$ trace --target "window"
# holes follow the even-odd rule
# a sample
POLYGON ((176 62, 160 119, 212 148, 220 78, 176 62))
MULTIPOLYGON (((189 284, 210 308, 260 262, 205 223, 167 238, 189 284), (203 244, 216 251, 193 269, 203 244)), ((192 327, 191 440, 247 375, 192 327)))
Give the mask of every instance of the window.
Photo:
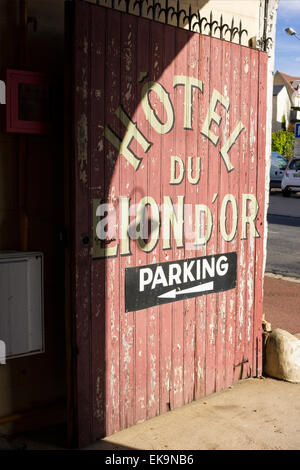
POLYGON ((278 157, 278 165, 279 169, 285 170, 287 166, 287 162, 284 158, 280 157, 278 157))
POLYGON ((49 134, 51 130, 51 123, 52 119, 51 104, 52 102, 50 82, 47 76, 39 73, 16 70, 7 70, 6 83, 6 99, 7 119, 6 128, 7 132, 29 133, 40 134, 49 134))
POLYGON ((298 160, 292 160, 290 163, 289 168, 292 170, 300 170, 300 159, 296 159, 298 160))

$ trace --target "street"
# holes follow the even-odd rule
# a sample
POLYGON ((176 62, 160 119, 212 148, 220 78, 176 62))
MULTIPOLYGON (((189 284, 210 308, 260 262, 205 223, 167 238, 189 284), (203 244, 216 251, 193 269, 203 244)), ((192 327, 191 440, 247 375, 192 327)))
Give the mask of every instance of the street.
POLYGON ((280 274, 284 276, 300 278, 300 239, 299 235, 300 219, 300 194, 295 194, 288 198, 283 198, 280 190, 273 190, 270 196, 270 200, 268 214, 268 233, 267 250, 266 273, 280 274))
POLYGON ((299 235, 300 221, 300 194, 292 195, 288 198, 283 198, 280 190, 273 190, 270 196, 268 215, 268 230, 266 272, 264 280, 264 304, 263 309, 266 319, 272 324, 272 329, 281 328, 288 331, 293 334, 300 332, 299 295, 300 279, 300 239, 299 235))

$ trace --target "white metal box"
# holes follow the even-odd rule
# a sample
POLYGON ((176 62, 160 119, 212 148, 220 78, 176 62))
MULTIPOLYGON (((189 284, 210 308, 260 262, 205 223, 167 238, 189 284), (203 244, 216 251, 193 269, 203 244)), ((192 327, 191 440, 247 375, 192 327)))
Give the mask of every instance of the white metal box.
POLYGON ((0 340, 4 341, 6 350, 6 358, 11 358, 26 355, 39 353, 44 351, 44 320, 43 297, 43 254, 32 252, 0 252, 0 340))

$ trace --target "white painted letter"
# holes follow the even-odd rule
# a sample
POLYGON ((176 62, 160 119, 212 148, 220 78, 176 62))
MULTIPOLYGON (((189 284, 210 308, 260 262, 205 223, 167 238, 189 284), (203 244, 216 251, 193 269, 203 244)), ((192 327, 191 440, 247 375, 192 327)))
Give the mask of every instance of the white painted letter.
POLYGON ((151 288, 151 289, 155 289, 155 287, 159 284, 161 284, 165 287, 169 286, 163 270, 162 266, 158 266, 156 270, 151 288))
POLYGON ((206 205, 202 204, 198 204, 196 205, 195 206, 195 238, 194 245, 203 245, 207 243, 207 242, 210 238, 212 231, 212 214, 210 210, 206 205), (201 224, 203 217, 200 215, 206 216, 206 224, 205 234, 202 236, 200 236, 201 229, 202 223, 201 224))
POLYGON ((192 91, 193 87, 199 89, 202 93, 203 82, 193 77, 187 76, 174 76, 174 83, 173 81, 174 88, 177 86, 185 86, 184 105, 184 129, 192 129, 192 91))
POLYGON ((230 149, 235 143, 240 134, 245 127, 244 126, 240 120, 236 127, 222 147, 220 151, 220 153, 226 166, 228 172, 233 171, 234 167, 230 161, 228 153, 230 149))
POLYGON ((197 157, 196 160, 196 166, 195 175, 196 176, 192 177, 192 162, 193 158, 192 157, 188 157, 188 181, 192 184, 194 185, 198 183, 200 179, 200 157, 197 157))
POLYGON ((170 176, 170 184, 172 185, 176 185, 180 184, 183 180, 184 176, 184 164, 181 158, 177 156, 171 156, 170 176), (179 174, 176 178, 176 163, 178 163, 179 167, 179 174))
POLYGON ((126 133, 122 141, 111 129, 109 126, 105 126, 104 134, 105 138, 117 149, 119 153, 125 157, 128 162, 132 165, 135 170, 137 170, 139 166, 142 159, 135 155, 133 151, 130 149, 130 145, 133 139, 136 139, 143 149, 145 153, 148 151, 152 144, 145 137, 139 130, 136 123, 132 121, 122 108, 121 105, 115 112, 116 115, 127 129, 126 133))
POLYGON ((169 286, 172 286, 174 282, 177 284, 181 284, 180 276, 181 274, 181 266, 178 264, 170 264, 169 267, 169 286))
POLYGON ((216 265, 216 271, 219 276, 224 276, 228 271, 229 264, 228 264, 226 256, 222 256, 218 258, 216 265))
POLYGON ((169 94, 162 85, 154 81, 150 81, 145 84, 142 89, 142 97, 141 101, 145 116, 146 119, 157 133, 162 134, 166 134, 172 130, 174 123, 174 112, 171 100, 170 99, 169 94), (150 92, 155 92, 158 96, 160 101, 164 106, 167 117, 165 124, 159 119, 151 105, 149 97, 150 92))
POLYGON ((222 202, 220 218, 220 226, 221 234, 224 240, 228 242, 231 242, 236 234, 238 218, 238 212, 237 205, 235 197, 231 194, 226 194, 228 195, 225 195, 222 202), (229 202, 231 202, 232 208, 232 226, 231 231, 228 235, 226 225, 226 219, 227 207, 229 202))
POLYGON ((152 281, 153 275, 152 270, 149 268, 143 268, 140 270, 139 277, 139 290, 140 292, 144 291, 144 287, 145 285, 149 285, 152 281))
POLYGON ((177 215, 176 217, 174 207, 171 198, 168 196, 164 196, 163 215, 163 249, 171 249, 171 242, 170 225, 172 225, 177 248, 180 248, 184 246, 184 240, 183 242, 184 234, 184 196, 177 196, 178 201, 177 206, 177 215))
POLYGON ((256 219, 258 212, 259 208, 257 200, 255 196, 251 194, 242 194, 242 230, 241 239, 247 239, 247 223, 250 227, 250 234, 254 237, 258 237, 260 236, 256 228, 254 220, 256 219), (251 214, 247 216, 248 206, 248 200, 252 206, 251 214))
POLYGON ((210 129, 211 122, 214 121, 219 127, 221 120, 221 116, 216 113, 215 109, 219 101, 228 112, 229 106, 229 99, 220 94, 216 89, 214 89, 211 100, 209 106, 207 115, 205 120, 203 126, 201 133, 210 139, 215 146, 218 142, 220 138, 214 134, 210 129))

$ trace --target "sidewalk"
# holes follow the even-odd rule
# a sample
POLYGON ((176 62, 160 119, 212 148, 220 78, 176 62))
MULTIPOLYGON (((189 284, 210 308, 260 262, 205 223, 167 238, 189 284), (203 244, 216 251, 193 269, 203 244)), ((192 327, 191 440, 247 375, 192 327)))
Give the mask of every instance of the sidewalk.
POLYGON ((86 448, 90 450, 123 450, 127 449, 152 450, 225 450, 233 449, 240 450, 285 450, 300 449, 300 385, 266 378, 264 379, 246 379, 221 392, 209 396, 200 401, 194 402, 181 408, 132 427, 100 441, 86 448))

